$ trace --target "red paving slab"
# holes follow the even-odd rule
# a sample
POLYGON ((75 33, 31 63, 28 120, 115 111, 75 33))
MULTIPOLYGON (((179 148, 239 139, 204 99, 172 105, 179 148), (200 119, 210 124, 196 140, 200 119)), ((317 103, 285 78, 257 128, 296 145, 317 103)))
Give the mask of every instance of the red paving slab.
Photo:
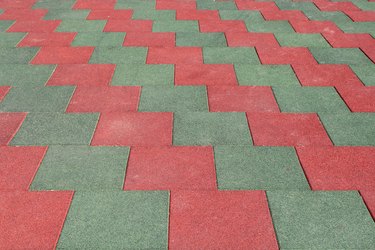
POLYGON ((260 60, 262 64, 273 64, 271 65, 287 64, 296 65, 300 64, 305 65, 316 65, 317 63, 310 51, 306 48, 298 47, 293 48, 287 47, 275 47, 271 48, 262 46, 263 47, 257 48, 257 52, 260 60))
POLYGON ((42 47, 31 63, 34 64, 84 64, 88 62, 94 50, 94 47, 42 47))
POLYGON ((366 87, 340 86, 336 89, 352 112, 375 112, 375 86, 366 87))
POLYGON ((0 112, 0 145, 7 145, 11 140, 15 134, 18 130, 25 118, 27 114, 25 113, 4 113, 0 112))
POLYGON ((24 21, 22 20, 18 21, 18 20, 6 31, 11 32, 28 32, 45 33, 54 32, 61 22, 61 20, 40 20, 30 21, 28 20, 24 21))
POLYGON ((107 20, 111 19, 112 20, 127 20, 132 18, 133 12, 132 10, 111 10, 113 9, 104 10, 98 9, 100 10, 94 10, 90 11, 90 12, 86 19, 89 20, 107 20))
POLYGON ((30 20, 28 21, 35 20, 40 20, 47 14, 48 10, 44 9, 31 10, 29 9, 5 9, 5 10, 0 16, 0 20, 30 20))
POLYGON ((95 9, 93 10, 100 9, 98 10, 104 9, 108 9, 113 10, 115 6, 116 2, 116 0, 108 0, 104 1, 100 0, 77 0, 73 7, 73 9, 95 9))
POLYGON ((224 35, 226 35, 227 42, 229 47, 254 47, 263 46, 268 48, 271 47, 275 47, 279 46, 279 45, 273 33, 260 33, 238 32, 228 32, 224 35))
POLYGON ((176 11, 176 19, 179 20, 202 20, 211 19, 215 20, 220 19, 218 10, 205 10, 183 9, 179 9, 177 10, 176 11))

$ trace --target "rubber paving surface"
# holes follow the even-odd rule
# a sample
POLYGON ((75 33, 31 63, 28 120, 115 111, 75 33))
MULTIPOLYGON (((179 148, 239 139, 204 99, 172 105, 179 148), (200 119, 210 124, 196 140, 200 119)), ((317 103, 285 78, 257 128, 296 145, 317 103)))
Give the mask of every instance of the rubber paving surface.
POLYGON ((263 249, 375 249, 375 0, 11 0, 0 0, 0 249, 263 249))

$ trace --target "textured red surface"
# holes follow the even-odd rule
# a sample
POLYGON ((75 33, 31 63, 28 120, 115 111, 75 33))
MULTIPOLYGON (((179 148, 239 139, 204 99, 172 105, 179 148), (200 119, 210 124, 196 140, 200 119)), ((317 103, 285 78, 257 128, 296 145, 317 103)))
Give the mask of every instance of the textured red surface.
POLYGON ((88 63, 89 60, 94 50, 94 47, 42 47, 31 63, 34 64, 79 64, 88 63))
POLYGON ((87 20, 110 20, 108 19, 115 20, 127 20, 131 18, 132 17, 133 11, 131 10, 113 10, 107 9, 109 10, 92 10, 88 16, 87 15, 87 20))
POLYGON ((277 47, 271 48, 261 47, 257 49, 258 55, 260 60, 262 64, 289 64, 296 65, 300 64, 305 66, 308 65, 313 65, 317 64, 316 60, 311 53, 307 48, 297 47, 292 48, 290 47, 277 47))
POLYGON ((186 10, 182 9, 176 11, 176 19, 179 20, 197 20, 216 19, 220 19, 218 10, 186 10))
POLYGON ((247 29, 245 24, 244 21, 240 20, 225 20, 203 19, 199 21, 200 32, 247 32, 247 29))
POLYGON ((26 9, 5 9, 5 10, 0 16, 0 20, 41 20, 45 15, 48 11, 49 10, 41 9, 34 10, 26 9))
POLYGON ((279 45, 275 37, 272 33, 259 33, 239 32, 229 32, 225 33, 228 45, 228 46, 233 47, 254 47, 263 46, 267 47, 272 46, 270 47, 275 47, 279 46, 279 45))
POLYGON ((58 27, 61 22, 61 20, 40 20, 32 21, 26 20, 28 21, 24 21, 20 20, 22 21, 17 21, 6 31, 11 32, 31 32, 44 33, 53 32, 58 27))
POLYGON ((0 145, 7 145, 11 140, 15 134, 18 130, 26 116, 26 113, 0 113, 0 145))
POLYGON ((341 96, 345 101, 345 102, 352 112, 375 112, 375 86, 365 87, 339 86, 337 89, 341 96))

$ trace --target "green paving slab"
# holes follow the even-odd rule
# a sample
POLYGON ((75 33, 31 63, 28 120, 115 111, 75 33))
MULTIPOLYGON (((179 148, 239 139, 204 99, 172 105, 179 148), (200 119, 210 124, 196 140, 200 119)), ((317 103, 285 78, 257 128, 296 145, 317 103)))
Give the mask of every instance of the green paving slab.
POLYGON ((177 20, 173 21, 154 21, 152 31, 155 32, 199 32, 199 30, 198 21, 192 20, 177 20))
POLYGON ((176 145, 247 145, 252 143, 252 141, 245 113, 221 113, 199 112, 187 112, 185 113, 175 113, 174 116, 173 144, 176 145))
POLYGON ((74 86, 52 86, 50 87, 13 87, 8 93, 2 102, 0 102, 0 111, 15 112, 64 112, 69 103, 74 90, 74 86))
POLYGON ((362 10, 370 10, 374 11, 375 9, 375 2, 372 2, 360 0, 351 0, 351 2, 352 2, 358 7, 362 10))
POLYGON ((65 20, 76 19, 85 20, 87 17, 90 11, 88 10, 76 10, 58 9, 50 9, 43 19, 48 20, 65 20))
POLYGON ((319 114, 320 118, 323 123, 325 128, 334 144, 342 146, 346 145, 351 146, 375 146, 375 113, 341 113, 339 114, 319 114))
POLYGON ((292 69, 289 65, 263 65, 243 64, 235 65, 235 70, 239 84, 240 85, 263 86, 300 86, 300 84, 292 69))
POLYGON ((39 48, 35 47, 19 48, 14 48, 0 47, 0 64, 28 64, 36 54, 38 52, 39 48))
POLYGON ((331 48, 330 44, 325 40, 321 34, 311 34, 291 33, 276 33, 274 34, 280 45, 280 46, 287 47, 322 47, 331 48))
POLYGON ((125 64, 117 65, 114 75, 112 79, 111 85, 126 86, 143 86, 164 85, 168 85, 170 86, 174 84, 174 65, 154 65, 132 64, 125 64))
POLYGON ((375 86, 375 73, 374 75, 375 69, 375 65, 373 64, 371 65, 351 65, 352 70, 355 72, 355 73, 366 86, 375 86))
POLYGON ((305 177, 294 149, 290 147, 262 147, 240 146, 216 146, 214 149, 218 185, 219 189, 230 190, 310 190, 309 185, 305 177))
POLYGON ((58 32, 102 32, 106 24, 106 20, 63 20, 56 30, 58 32))
POLYGON ((249 32, 274 33, 280 32, 285 33, 295 33, 294 29, 292 27, 288 21, 251 21, 245 20, 245 23, 247 28, 249 32))
POLYGON ((279 245, 281 249, 372 249, 375 244, 375 225, 367 209, 360 196, 357 191, 345 192, 313 192, 309 191, 301 192, 291 192, 271 191, 267 192, 268 200, 279 245))
POLYGON ((97 64, 121 64, 142 63, 146 63, 147 47, 96 47, 91 57, 90 63, 97 64))
POLYGON ((73 43, 72 41, 72 46, 85 46, 106 47, 121 47, 124 41, 124 40, 126 33, 117 32, 113 33, 106 32, 100 33, 102 32, 86 32, 84 33, 78 33, 75 37, 73 43))
POLYGON ((175 112, 198 111, 208 111, 208 104, 206 88, 203 86, 177 86, 175 87, 147 86, 142 88, 142 89, 139 107, 139 111, 162 112, 175 112))
POLYGON ((176 46, 187 46, 208 47, 225 47, 227 46, 227 42, 224 33, 201 33, 181 32, 177 32, 176 35, 176 46))
POLYGON ((311 52, 317 61, 321 64, 341 64, 356 65, 369 64, 373 64, 361 50, 357 48, 319 48, 313 47, 309 48, 311 52))
POLYGON ((316 5, 312 2, 300 2, 282 1, 275 1, 276 5, 281 9, 279 10, 300 10, 304 12, 308 10, 312 10, 319 11, 319 10, 316 5))
POLYGON ((47 81, 50 77, 55 68, 55 65, 39 65, 17 64, 0 64, 0 86, 11 86, 24 87, 39 86, 43 86, 47 81))
POLYGON ((31 186, 31 190, 71 190, 80 191, 103 190, 122 190, 124 181, 127 162, 129 152, 129 148, 125 147, 106 147, 74 146, 66 145, 62 146, 57 145, 50 146, 34 179, 31 186))
POLYGON ((33 5, 33 9, 41 8, 44 9, 71 9, 76 1, 77 0, 58 0, 60 1, 52 0, 39 0, 33 5))
POLYGON ((244 48, 230 47, 204 47, 203 50, 204 63, 209 64, 236 64, 234 63, 243 64, 260 64, 258 56, 254 48, 248 48, 242 47, 244 48))
POLYGON ((56 249, 160 249, 168 249, 169 196, 168 192, 158 191, 137 191, 127 192, 120 191, 116 192, 76 192, 75 194, 60 237, 56 249))
POLYGON ((336 22, 339 28, 345 32, 346 33, 368 33, 375 37, 375 22, 336 22))
POLYGON ((311 10, 307 10, 303 12, 310 20, 325 21, 341 22, 352 22, 352 20, 346 15, 342 12, 338 11, 327 11, 311 10))
POLYGON ((27 33, 0 33, 0 47, 16 47, 16 46, 22 39, 26 34, 27 33))
POLYGON ((176 11, 172 10, 142 10, 136 9, 133 14, 132 19, 137 20, 164 20, 175 21, 176 19, 176 11))
POLYGON ((291 87, 273 87, 274 94, 278 104, 282 112, 310 112, 325 113, 350 112, 347 106, 333 87, 291 87))
POLYGON ((245 20, 258 22, 265 21, 263 17, 259 11, 243 10, 219 10, 220 18, 223 20, 245 20))
POLYGON ((156 1, 154 0, 117 0, 115 7, 115 9, 138 9, 155 10, 156 8, 156 1))
POLYGON ((236 4, 232 1, 212 1, 202 0, 198 0, 196 1, 197 5, 197 9, 210 10, 236 10, 237 8, 236 4))
POLYGON ((0 32, 5 32, 14 22, 15 21, 5 20, 0 20, 0 32))
POLYGON ((84 113, 80 114, 78 113, 74 114, 56 113, 29 113, 26 118, 21 127, 11 142, 11 145, 58 145, 62 144, 71 145, 89 145, 93 134, 98 120, 99 114, 93 113, 84 113))

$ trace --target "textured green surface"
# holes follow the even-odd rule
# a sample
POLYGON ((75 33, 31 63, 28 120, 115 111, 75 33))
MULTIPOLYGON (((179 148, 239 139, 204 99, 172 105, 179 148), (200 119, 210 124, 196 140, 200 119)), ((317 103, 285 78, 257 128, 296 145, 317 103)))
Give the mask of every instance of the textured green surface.
POLYGON ((76 19, 85 20, 88 15, 90 11, 88 10, 77 10, 59 9, 50 9, 43 19, 48 20, 63 20, 76 19))
MULTIPOLYGON (((90 32, 86 32, 84 33, 78 33, 75 37, 73 43, 72 41, 72 46, 82 46, 109 47, 121 47, 124 41, 124 40, 126 33, 117 32, 115 33, 90 32)), ((99 60, 101 59, 96 59, 99 60)))
POLYGON ((373 36, 375 36, 375 22, 337 22, 338 27, 346 33, 368 33, 372 35, 373 36))
POLYGON ((77 144, 88 145, 90 142, 98 120, 99 115, 95 113, 87 114, 75 114, 53 113, 29 113, 27 116, 20 129, 11 142, 11 145, 50 145, 59 144, 72 145, 77 144))
POLYGON ((77 0, 58 0, 60 1, 52 0, 38 0, 33 6, 34 9, 40 8, 45 9, 71 9, 76 1, 77 0))
POLYGON ((237 9, 236 4, 232 1, 213 1, 201 0, 197 0, 197 9, 217 10, 235 10, 237 9))
POLYGON ((124 86, 127 85, 131 86, 135 85, 139 86, 166 85, 173 85, 174 81, 174 65, 154 65, 132 64, 127 65, 117 65, 112 81, 111 85, 120 85, 124 86))
POLYGON ((0 85, 3 86, 5 85, 22 87, 43 86, 47 81, 50 77, 55 68, 55 65, 38 65, 16 64, 0 64, 0 85), (22 72, 22 74, 19 73, 22 72))
POLYGON ((345 104, 336 91, 333 87, 272 87, 278 104, 282 112, 316 112, 320 113, 323 112, 327 113, 346 112, 350 112, 350 111, 345 104))
POLYGON ((102 32, 106 23, 106 21, 102 20, 63 20, 56 30, 58 32, 102 32))
POLYGON ((187 112, 185 113, 175 113, 174 117, 173 144, 176 145, 242 145, 251 144, 252 142, 248 126, 246 117, 244 113, 219 113, 197 112, 187 112))
POLYGON ((167 238, 168 228, 169 197, 167 192, 156 191, 144 192, 120 192, 76 192, 75 194, 56 249, 163 249, 167 249, 168 242, 167 238))
POLYGON ((115 9, 143 9, 147 10, 150 9, 155 10, 156 5, 156 1, 154 0, 117 0, 116 2, 115 9))
POLYGON ((16 46, 22 39, 25 35, 27 33, 0 33, 0 47, 16 47, 16 46))
POLYGON ((267 193, 270 208, 279 244, 281 249, 372 249, 375 244, 375 228, 374 223, 359 194, 356 192, 274 192, 271 191, 267 193))
POLYGON ((14 22, 15 21, 5 20, 0 20, 0 32, 5 32, 14 22))
POLYGON ((256 21, 260 22, 265 20, 259 11, 243 10, 220 10, 219 12, 221 20, 243 20, 256 21))
POLYGON ((279 87, 288 86, 300 86, 299 82, 292 69, 289 65, 259 65, 243 64, 235 65, 235 70, 239 84, 240 85, 268 86, 281 86, 279 87))
POLYGON ((309 186, 306 180, 302 169, 300 165, 294 149, 289 147, 261 147, 239 146, 217 146, 214 148, 215 156, 216 170, 219 189, 235 190, 239 189, 244 190, 309 190, 309 186))
POLYGON ((31 60, 36 54, 39 49, 39 48, 34 47, 30 48, 10 48, 0 47, 0 64, 26 64, 30 62, 31 60))
POLYGON ((351 67, 352 69, 362 82, 367 86, 375 86, 375 73, 374 75, 375 70, 375 66, 374 64, 372 65, 352 65, 351 67))
POLYGON ((167 20, 174 21, 176 18, 176 11, 172 10, 135 10, 133 14, 132 19, 137 20, 167 20))
POLYGON ((213 47, 226 47, 227 45, 226 39, 224 35, 224 33, 201 33, 181 32, 177 32, 176 35, 176 46, 186 46, 213 47))
POLYGON ((330 47, 329 43, 325 40, 321 34, 312 34, 290 33, 275 33, 275 36, 281 46, 288 47, 330 47))
POLYGON ((71 146, 67 145, 61 146, 58 145, 54 146, 50 146, 36 175, 31 186, 31 190, 72 190, 81 191, 85 190, 89 191, 100 190, 122 190, 125 175, 126 167, 129 151, 128 147, 102 147, 80 146, 71 146))
POLYGON ((97 64, 118 64, 145 63, 146 61, 147 51, 147 47, 97 47, 91 57, 90 63, 97 64))
POLYGON ((216 48, 212 47, 203 48, 204 63, 209 64, 228 64, 241 63, 256 64, 260 64, 259 59, 256 52, 254 48, 242 48, 220 47, 216 48))
POLYGON ((319 48, 313 47, 315 48, 310 48, 310 50, 317 61, 321 64, 345 64, 354 65, 369 64, 373 64, 362 51, 357 48, 319 48))
POLYGON ((342 12, 336 11, 318 11, 314 10, 312 11, 304 11, 304 14, 311 20, 325 21, 342 22, 351 22, 351 19, 342 12))
POLYGON ((69 102, 74 90, 74 86, 54 86, 50 87, 38 87, 34 88, 28 87, 15 87, 11 89, 5 98, 0 104, 0 111, 19 112, 64 112, 69 102))
POLYGON ((246 20, 245 23, 249 32, 275 33, 279 32, 288 33, 293 33, 295 32, 288 21, 256 21, 256 22, 249 20, 251 21, 246 20))
POLYGON ((154 21, 152 31, 155 32, 199 32, 198 21, 192 20, 177 20, 175 21, 154 21))
POLYGON ((347 145, 370 146, 375 146, 375 113, 349 113, 347 114, 319 114, 321 120, 331 139, 335 145, 347 145))
POLYGON ((167 112, 172 112, 199 111, 208 111, 208 103, 206 89, 204 86, 179 86, 173 87, 150 86, 142 88, 141 97, 138 111, 167 112))

